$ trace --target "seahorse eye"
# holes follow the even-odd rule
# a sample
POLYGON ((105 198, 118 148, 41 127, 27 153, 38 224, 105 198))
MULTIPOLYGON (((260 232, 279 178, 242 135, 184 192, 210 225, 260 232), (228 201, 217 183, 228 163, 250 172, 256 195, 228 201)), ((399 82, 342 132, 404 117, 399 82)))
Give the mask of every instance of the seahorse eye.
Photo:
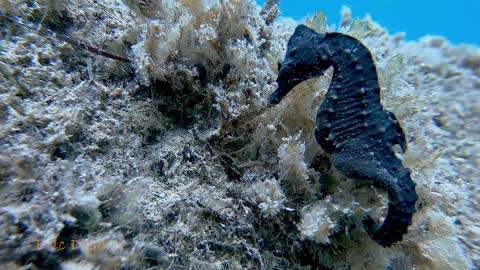
POLYGON ((289 52, 289 56, 291 57, 295 57, 297 53, 297 49, 295 48, 293 49, 289 52))
POLYGON ((318 51, 317 49, 317 59, 319 59, 319 60, 324 62, 328 61, 330 57, 329 56, 327 52, 323 49, 319 49, 318 51))

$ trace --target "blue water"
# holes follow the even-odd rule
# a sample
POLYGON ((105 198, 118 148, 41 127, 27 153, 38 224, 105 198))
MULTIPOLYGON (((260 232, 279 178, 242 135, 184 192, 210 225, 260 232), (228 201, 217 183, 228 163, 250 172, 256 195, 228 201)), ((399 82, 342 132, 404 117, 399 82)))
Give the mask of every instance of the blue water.
MULTIPOLYGON (((291 17, 297 20, 313 15, 315 11, 321 9, 325 11, 329 24, 334 23, 338 24, 340 20, 340 12, 342 5, 349 6, 352 10, 352 17, 358 17, 363 18, 365 14, 370 14, 372 18, 383 26, 387 28, 390 33, 394 33, 402 31, 407 33, 406 39, 411 40, 416 40, 425 35, 440 35, 445 37, 455 44, 464 43, 468 43, 480 45, 480 0, 458 0, 454 1, 438 0, 350 0, 344 1, 334 0, 280 0, 281 17, 291 17)), ((258 4, 263 4, 266 0, 257 0, 258 4)))

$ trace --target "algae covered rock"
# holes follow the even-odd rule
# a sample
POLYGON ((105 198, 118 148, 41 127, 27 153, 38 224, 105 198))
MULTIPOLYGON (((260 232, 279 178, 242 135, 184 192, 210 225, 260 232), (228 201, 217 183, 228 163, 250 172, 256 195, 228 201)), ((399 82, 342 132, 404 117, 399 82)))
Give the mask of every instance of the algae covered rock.
POLYGON ((313 136, 316 113, 332 80, 332 70, 300 84, 275 107, 266 106, 265 98, 277 88, 278 63, 283 61, 288 41, 298 23, 290 19, 278 17, 278 1, 270 1, 262 8, 252 1, 136 1, 39 1, 0 1, 0 193, 1 231, 0 262, 2 269, 218 269, 446 269, 472 269, 480 267, 478 191, 478 145, 480 132, 478 122, 478 47, 456 46, 441 38, 427 37, 417 42, 403 40, 401 35, 391 35, 370 18, 354 19, 349 9, 343 9, 341 27, 327 26, 326 15, 319 12, 306 22, 320 32, 336 31, 357 37, 371 52, 378 69, 382 104, 396 115, 406 133, 409 147, 405 154, 395 153, 412 171, 419 199, 415 216, 403 241, 385 249, 369 237, 361 223, 366 214, 383 219, 387 200, 385 192, 337 173, 313 136), (78 245, 59 253, 58 241, 73 241, 78 245), (99 51, 108 52, 129 61, 114 60, 99 51), (82 49, 80 43, 99 50, 82 49))

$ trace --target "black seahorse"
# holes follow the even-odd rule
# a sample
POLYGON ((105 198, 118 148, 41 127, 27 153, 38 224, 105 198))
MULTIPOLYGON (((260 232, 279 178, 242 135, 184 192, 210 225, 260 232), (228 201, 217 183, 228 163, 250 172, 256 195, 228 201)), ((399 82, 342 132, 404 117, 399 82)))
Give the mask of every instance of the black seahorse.
POLYGON ((415 191, 415 184, 411 179, 409 169, 404 167, 393 151, 393 145, 399 145, 403 153, 407 146, 404 131, 393 113, 384 109, 380 101, 380 89, 375 64, 369 51, 361 42, 350 36, 339 33, 318 33, 303 25, 299 25, 289 40, 285 60, 281 63, 277 80, 278 88, 266 98, 270 105, 276 105, 294 86, 307 79, 320 76, 332 65, 334 69, 332 81, 317 114, 315 132, 316 140, 324 151, 328 153, 333 166, 344 175, 351 178, 366 180, 373 185, 385 189, 389 196, 388 213, 382 225, 378 226, 369 216, 363 222, 370 237, 386 248, 401 240, 412 220, 412 216, 416 212, 415 205, 418 197, 415 191))

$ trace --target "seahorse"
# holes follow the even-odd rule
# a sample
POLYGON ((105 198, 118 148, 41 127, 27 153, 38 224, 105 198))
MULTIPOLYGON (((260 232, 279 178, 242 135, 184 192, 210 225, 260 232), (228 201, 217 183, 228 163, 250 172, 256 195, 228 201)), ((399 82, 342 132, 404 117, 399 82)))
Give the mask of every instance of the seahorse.
POLYGON ((369 236, 383 247, 388 247, 402 239, 412 221, 413 215, 416 211, 415 204, 418 198, 415 189, 415 184, 411 178, 411 171, 403 166, 401 161, 396 156, 392 146, 399 145, 402 153, 406 151, 407 145, 405 134, 399 122, 393 113, 383 108, 380 99, 380 88, 375 64, 369 49, 355 38, 341 33, 319 33, 303 25, 299 25, 288 41, 285 59, 279 66, 279 72, 277 80, 278 88, 266 98, 270 106, 277 104, 299 83, 309 78, 322 76, 329 67, 333 66, 334 72, 330 86, 318 110, 316 118, 315 136, 318 143, 329 156, 332 164, 341 174, 350 178, 368 181, 371 185, 385 189, 388 196, 388 214, 380 226, 369 216, 364 219, 363 224, 369 236))

